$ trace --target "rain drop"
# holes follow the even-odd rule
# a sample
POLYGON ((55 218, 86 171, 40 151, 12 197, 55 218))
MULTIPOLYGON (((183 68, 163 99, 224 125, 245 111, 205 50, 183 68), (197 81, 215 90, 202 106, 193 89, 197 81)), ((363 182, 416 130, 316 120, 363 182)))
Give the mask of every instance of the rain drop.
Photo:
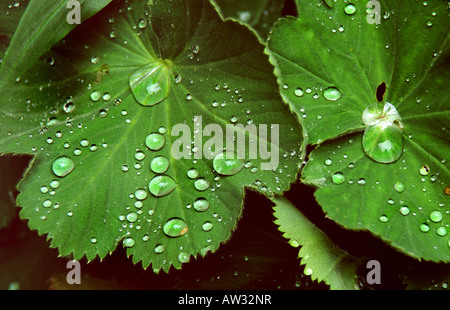
POLYGON ((150 193, 157 197, 161 197, 170 194, 175 188, 177 186, 175 182, 171 177, 164 175, 160 175, 155 177, 150 181, 148 189, 149 189, 150 193))
POLYGON ((185 221, 179 218, 173 218, 171 219, 170 219, 164 224, 163 229, 164 232, 167 236, 172 237, 179 237, 187 233, 188 229, 188 227, 185 221))
POLYGON ((68 174, 72 172, 75 166, 73 160, 66 156, 63 156, 58 158, 53 162, 52 166, 52 170, 55 175, 59 177, 64 177, 68 175, 68 174))

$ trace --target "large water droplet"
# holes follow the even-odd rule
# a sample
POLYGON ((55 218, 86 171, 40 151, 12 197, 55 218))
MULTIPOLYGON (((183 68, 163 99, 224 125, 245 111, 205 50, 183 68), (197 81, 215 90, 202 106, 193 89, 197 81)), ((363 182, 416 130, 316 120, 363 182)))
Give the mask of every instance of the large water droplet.
POLYGON ((180 263, 185 263, 189 262, 189 254, 185 252, 180 252, 178 256, 178 259, 180 263))
POLYGON ((199 178, 194 182, 194 186, 197 190, 202 191, 204 191, 208 189, 210 185, 210 183, 208 179, 203 178, 199 178))
POLYGON ((68 174, 72 172, 75 166, 73 160, 66 156, 63 156, 58 158, 53 162, 52 166, 52 170, 55 175, 60 177, 64 177, 68 175, 68 174))
POLYGON ((357 10, 355 5, 352 3, 347 4, 344 8, 344 12, 348 15, 352 15, 355 14, 356 10, 357 10))
POLYGON ((173 218, 171 219, 170 219, 164 224, 163 229, 164 232, 167 236, 172 237, 179 237, 187 233, 188 229, 188 227, 185 221, 179 218, 173 218))
POLYGON ((128 238, 124 239, 123 243, 124 247, 133 247, 135 244, 135 240, 132 238, 128 238))
POLYGON ((340 99, 341 97, 341 92, 335 87, 327 87, 323 92, 323 94, 324 98, 330 101, 336 101, 340 99))
POLYGON ((362 117, 363 123, 368 126, 365 130, 362 141, 364 151, 368 157, 380 163, 391 163, 399 159, 403 152, 403 133, 402 135, 403 126, 401 122, 401 118, 394 106, 387 102, 383 107, 376 103, 368 106, 364 111, 362 117))
POLYGON ((337 172, 332 175, 332 182, 337 185, 341 184, 345 182, 345 177, 341 172, 337 172))
POLYGON ((398 192, 400 193, 404 191, 406 187, 404 183, 399 181, 394 184, 394 189, 398 192))
POLYGON ((435 210, 431 212, 429 216, 432 221, 436 223, 440 222, 443 218, 443 216, 441 212, 437 210, 435 210))
POLYGON ((169 161, 166 157, 162 156, 156 156, 151 162, 150 167, 153 172, 159 174, 163 173, 167 171, 169 166, 169 161))
POLYGON ((137 102, 145 106, 151 106, 161 102, 168 97, 169 89, 170 85, 169 80, 169 73, 168 64, 161 60, 155 60, 131 73, 129 82, 132 92, 137 102))
POLYGON ((149 186, 149 190, 153 195, 157 197, 161 197, 167 195, 173 191, 177 185, 174 180, 170 177, 165 175, 160 175, 155 177, 150 181, 149 186))
POLYGON ((164 136, 159 133, 151 133, 153 134, 149 134, 145 139, 145 143, 148 148, 155 151, 159 150, 163 147, 165 143, 165 139, 164 136))
POLYGON ((203 198, 199 198, 193 203, 193 207, 196 211, 203 212, 207 210, 208 210, 209 206, 209 201, 203 198))
POLYGON ((242 159, 238 159, 236 154, 234 152, 224 151, 226 152, 221 152, 215 156, 213 160, 213 164, 214 170, 218 173, 222 175, 233 175, 239 172, 243 168, 244 162, 242 159))
POLYGON ((194 179, 198 177, 199 173, 197 169, 193 168, 192 168, 187 171, 187 175, 190 179, 194 179))

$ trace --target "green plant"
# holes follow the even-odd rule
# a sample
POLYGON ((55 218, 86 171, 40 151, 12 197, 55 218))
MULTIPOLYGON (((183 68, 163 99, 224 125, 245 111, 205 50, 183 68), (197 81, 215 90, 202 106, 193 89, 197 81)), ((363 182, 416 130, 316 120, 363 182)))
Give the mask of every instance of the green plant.
MULTIPOLYGON (((211 0, 85 1, 81 3, 83 21, 79 26, 66 22, 68 10, 64 1, 25 1, 2 1, 0 11, 1 60, 0 152, 5 155, 0 163, 2 175, 7 174, 17 153, 31 156, 30 164, 18 186, 16 202, 29 227, 48 238, 61 256, 90 261, 102 260, 123 246, 136 267, 158 274, 161 270, 177 275, 169 287, 188 287, 189 278, 184 267, 214 256, 230 238, 236 236, 248 220, 269 244, 278 237, 257 222, 267 222, 282 232, 296 261, 295 247, 299 247, 303 274, 334 289, 378 288, 365 283, 365 262, 381 255, 396 258, 381 265, 392 268, 391 277, 404 279, 382 284, 386 287, 408 288, 447 287, 450 253, 448 196, 450 179, 447 160, 450 149, 446 126, 449 120, 448 89, 449 65, 447 1, 422 2, 380 1, 381 11, 365 7, 369 1, 258 1, 211 0), (246 141, 244 159, 219 134, 226 128, 234 129, 232 142, 246 141), (258 208, 252 220, 243 215, 249 207, 258 208), (367 16, 380 17, 380 23, 370 23, 367 16), (411 273, 412 266, 427 273, 411 273)), ((243 244, 251 254, 232 252, 255 268, 244 280, 231 276, 229 287, 249 288, 272 267, 258 253, 269 259, 272 250, 260 240, 257 248, 243 244)), ((0 223, 5 230, 15 225, 11 194, 19 176, 2 178, 5 189, 0 211, 0 223)), ((285 259, 275 254, 274 265, 285 259)), ((223 266, 223 278, 232 268, 223 266)))

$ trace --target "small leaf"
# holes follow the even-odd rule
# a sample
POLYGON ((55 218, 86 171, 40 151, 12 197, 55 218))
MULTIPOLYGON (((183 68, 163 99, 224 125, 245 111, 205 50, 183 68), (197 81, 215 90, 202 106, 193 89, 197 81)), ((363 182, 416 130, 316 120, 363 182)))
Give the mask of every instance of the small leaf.
POLYGON ((286 199, 277 197, 272 199, 275 204, 275 223, 279 226, 279 230, 285 233, 283 236, 289 240, 290 244, 296 247, 301 246, 298 256, 302 258, 301 264, 305 266, 305 273, 318 281, 323 281, 333 289, 338 290, 353 290, 357 288, 356 282, 358 266, 362 263, 362 260, 354 257, 345 251, 339 248, 318 228, 286 199))

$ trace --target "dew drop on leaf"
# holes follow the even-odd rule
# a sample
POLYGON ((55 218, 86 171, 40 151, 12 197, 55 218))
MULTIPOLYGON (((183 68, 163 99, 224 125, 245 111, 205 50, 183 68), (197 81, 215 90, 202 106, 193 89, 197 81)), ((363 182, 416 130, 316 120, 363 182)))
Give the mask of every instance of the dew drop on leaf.
POLYGON ((224 151, 226 152, 221 152, 216 155, 213 160, 213 166, 215 171, 219 174, 224 175, 229 175, 227 176, 233 175, 237 173, 242 169, 244 165, 244 161, 242 159, 238 159, 236 154, 234 152, 224 151))
POLYGON ((403 126, 401 122, 401 118, 394 106, 388 102, 382 107, 377 103, 370 105, 364 110, 362 117, 363 123, 368 126, 365 130, 363 136, 362 143, 365 154, 370 158, 379 163, 390 163, 394 162, 400 158, 403 152, 403 126))
POLYGON ((204 191, 208 189, 210 185, 210 181, 204 178, 198 178, 194 183, 194 187, 199 191, 204 191))
POLYGON ((157 197, 161 197, 170 194, 175 188, 177 186, 175 182, 171 177, 164 175, 160 175, 155 177, 149 182, 149 186, 148 188, 150 192, 151 193, 155 196, 157 197))
POLYGON ((408 206, 402 206, 399 210, 400 214, 401 214, 405 216, 409 214, 410 212, 410 210, 408 206))
POLYGON ((324 98, 330 101, 336 101, 340 99, 341 97, 341 92, 335 87, 327 87, 323 92, 323 94, 324 98))
POLYGON ((160 244, 158 244, 154 249, 155 253, 159 254, 163 253, 165 249, 164 245, 160 244))
POLYGON ((341 172, 337 172, 332 175, 332 182, 337 185, 341 184, 345 182, 345 177, 341 172))
POLYGON ((189 254, 185 252, 180 252, 178 256, 178 259, 180 263, 185 263, 189 262, 189 254))
POLYGON ((159 150, 163 147, 165 143, 165 139, 164 136, 158 133, 152 133, 145 138, 145 143, 147 147, 151 150, 155 151, 159 150))
POLYGON ((123 243, 124 247, 133 247, 135 244, 135 240, 132 238, 128 238, 124 239, 123 243))
POLYGON ((187 175, 190 179, 194 179, 198 177, 199 173, 197 169, 193 168, 192 168, 187 171, 187 175))
POLYGON ((187 233, 188 229, 188 227, 185 221, 179 218, 171 218, 165 223, 163 227, 163 231, 167 236, 172 237, 179 237, 187 233))
POLYGON ((200 212, 204 212, 204 211, 208 210, 209 206, 209 201, 207 199, 203 198, 199 198, 193 203, 193 207, 196 211, 200 212))
POLYGON ((441 212, 437 210, 435 210, 431 212, 429 216, 432 221, 436 223, 440 222, 442 220, 443 216, 441 212))
POLYGON ((75 166, 73 160, 66 156, 63 156, 58 158, 53 162, 52 166, 52 170, 55 175, 60 177, 64 177, 68 175, 68 174, 72 172, 75 166))
POLYGON ((398 192, 400 193, 404 191, 406 186, 405 185, 403 182, 398 181, 398 183, 397 181, 394 185, 394 189, 398 192))
POLYGON ((344 8, 344 12, 348 15, 352 15, 355 14, 356 10, 357 10, 355 5, 352 3, 347 4, 344 8))
POLYGON ((169 167, 169 161, 166 157, 162 156, 156 156, 151 162, 150 167, 153 172, 159 174, 166 172, 169 167))
POLYGON ((129 82, 132 92, 137 102, 145 106, 152 106, 161 102, 168 97, 170 85, 169 80, 169 71, 165 62, 159 60, 155 60, 131 73, 129 82))

